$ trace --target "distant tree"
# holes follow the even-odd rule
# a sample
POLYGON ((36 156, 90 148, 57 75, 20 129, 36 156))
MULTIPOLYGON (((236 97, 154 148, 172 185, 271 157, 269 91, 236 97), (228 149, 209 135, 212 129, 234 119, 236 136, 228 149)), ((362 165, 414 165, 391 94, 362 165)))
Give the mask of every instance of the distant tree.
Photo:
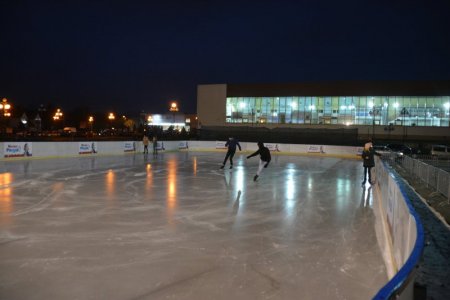
POLYGON ((184 126, 181 131, 180 136, 181 138, 186 139, 188 135, 184 126))
POLYGON ((126 121, 125 119, 124 125, 130 133, 131 132, 132 132, 135 126, 135 121, 132 119, 127 119, 126 121))

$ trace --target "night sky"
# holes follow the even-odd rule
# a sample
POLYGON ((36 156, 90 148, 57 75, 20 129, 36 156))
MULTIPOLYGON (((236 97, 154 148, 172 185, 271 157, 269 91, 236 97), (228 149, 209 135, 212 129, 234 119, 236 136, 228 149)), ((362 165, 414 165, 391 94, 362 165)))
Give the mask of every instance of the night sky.
POLYGON ((366 0, 344 1, 331 0, 287 1, 170 1, 40 1, 0 0, 0 98, 6 97, 14 104, 34 109, 40 104, 53 104, 65 110, 88 106, 92 111, 113 110, 120 113, 138 114, 142 110, 151 113, 164 113, 168 111, 170 100, 178 100, 181 112, 196 113, 196 90, 198 84, 217 83, 265 83, 348 80, 450 80, 450 0, 403 1, 395 0, 366 0))

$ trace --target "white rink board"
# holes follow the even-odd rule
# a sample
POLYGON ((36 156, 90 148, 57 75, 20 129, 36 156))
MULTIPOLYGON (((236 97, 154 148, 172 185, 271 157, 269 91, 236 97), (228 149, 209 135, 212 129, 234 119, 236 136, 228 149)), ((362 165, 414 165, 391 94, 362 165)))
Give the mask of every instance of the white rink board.
MULTIPOLYGON (((85 155, 109 155, 113 154, 138 153, 143 152, 143 145, 141 141, 122 141, 104 142, 100 141, 90 142, 92 141, 84 142, 75 141, 73 142, 27 142, 32 145, 33 155, 28 158, 59 157, 85 155), (80 154, 80 143, 95 143, 97 148, 96 153, 86 154, 80 154), (135 151, 130 151, 130 143, 134 143, 135 151)), ((283 154, 317 155, 330 156, 343 156, 351 158, 357 158, 358 150, 359 147, 347 146, 313 145, 281 144, 271 143, 267 145, 272 153, 283 154)), ((227 151, 223 146, 226 141, 158 141, 159 147, 162 143, 164 150, 158 150, 160 151, 227 151)), ((258 149, 257 143, 251 142, 240 142, 242 151, 253 152, 258 149)), ((13 158, 5 157, 5 144, 12 143, 21 143, 19 142, 0 142, 0 159, 15 159, 13 158)), ((150 143, 149 147, 151 150, 152 146, 150 143)))

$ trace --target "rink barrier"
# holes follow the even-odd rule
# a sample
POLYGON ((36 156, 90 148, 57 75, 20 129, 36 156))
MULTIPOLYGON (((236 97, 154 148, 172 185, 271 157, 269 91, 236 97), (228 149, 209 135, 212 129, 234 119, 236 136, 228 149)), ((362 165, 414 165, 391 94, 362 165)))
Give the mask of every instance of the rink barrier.
POLYGON ((418 264, 423 254, 424 242, 424 230, 419 217, 413 207, 410 199, 406 192, 406 184, 389 171, 387 163, 377 159, 375 170, 376 178, 376 186, 378 198, 378 216, 381 221, 383 229, 381 231, 383 235, 384 241, 379 241, 380 247, 384 248, 382 251, 390 279, 377 293, 373 299, 379 300, 386 299, 406 299, 410 300, 414 299, 414 280, 418 264))
MULTIPOLYGON (((91 156, 114 155, 126 154, 143 152, 143 146, 141 141, 113 141, 109 142, 99 141, 71 142, 0 142, 0 160, 20 159, 43 158, 73 157, 82 156, 91 156)), ((179 141, 158 141, 158 151, 179 151, 179 141)), ((149 153, 152 153, 153 148, 151 143, 148 148, 149 153)))
MULTIPOLYGON (((52 158, 61 157, 113 155, 131 153, 143 153, 143 145, 141 141, 110 141, 112 142, 100 141, 70 142, 22 142, 13 141, 9 142, 0 142, 0 160, 19 158, 52 158)), ((347 158, 358 158, 362 150, 362 147, 323 145, 276 144, 268 143, 266 146, 270 149, 273 154, 284 155, 290 155, 329 156, 347 158)), ((221 152, 226 151, 225 141, 158 141, 158 151, 166 152, 169 151, 206 151, 221 152)), ((240 144, 243 152, 253 152, 258 149, 257 144, 253 143, 242 142, 240 144)), ((154 150, 151 142, 148 148, 150 153, 154 150)))
MULTIPOLYGON (((400 181, 396 179, 389 171, 388 166, 383 162, 378 161, 375 168, 377 183, 375 187, 379 192, 380 214, 385 230, 381 230, 385 234, 386 247, 383 255, 390 279, 379 291, 373 299, 413 299, 412 292, 414 271, 422 254, 424 239, 423 227, 408 198, 400 181)), ((115 155, 143 152, 143 146, 141 141, 86 142, 0 142, 0 160, 69 157, 115 155)), ((282 144, 265 144, 273 154, 283 155, 303 155, 360 159, 362 147, 323 145, 282 144)), ((158 141, 158 151, 164 152, 177 151, 195 151, 226 152, 225 141, 158 141)), ((242 142, 240 144, 243 152, 253 152, 258 149, 257 144, 253 143, 242 142)), ((152 143, 148 148, 150 154, 153 150, 152 143)))

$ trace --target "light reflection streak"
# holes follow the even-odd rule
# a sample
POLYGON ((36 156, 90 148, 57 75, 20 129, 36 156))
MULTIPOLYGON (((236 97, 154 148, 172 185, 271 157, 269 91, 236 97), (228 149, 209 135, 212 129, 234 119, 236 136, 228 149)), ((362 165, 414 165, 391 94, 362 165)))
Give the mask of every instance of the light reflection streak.
POLYGON ((105 180, 106 188, 106 194, 109 200, 110 199, 114 199, 115 194, 116 176, 115 172, 111 169, 110 168, 106 174, 106 182, 105 180))
POLYGON ((237 195, 239 190, 243 193, 245 189, 245 172, 243 168, 239 168, 238 170, 237 167, 233 173, 235 174, 234 183, 234 187, 235 185, 234 191, 237 197, 237 195))
POLYGON ((167 200, 166 204, 167 208, 167 214, 169 223, 172 223, 172 219, 174 211, 176 207, 177 201, 177 159, 173 158, 167 161, 168 172, 167 181, 167 200))
POLYGON ((295 196, 296 192, 296 187, 294 179, 295 170, 293 169, 288 169, 287 172, 285 187, 285 199, 286 203, 285 204, 286 212, 288 216, 292 216, 294 211, 294 209, 296 206, 295 196))
POLYGON ((9 215, 12 211, 13 207, 12 198, 12 190, 10 186, 13 180, 13 173, 1 173, 0 176, 0 225, 10 224, 10 219, 9 215))
POLYGON ((61 197, 62 199, 62 193, 64 192, 64 188, 65 186, 63 182, 57 182, 52 185, 52 194, 55 195, 54 200, 53 202, 56 203, 56 200, 60 200, 61 197))
POLYGON ((308 176, 307 180, 307 184, 308 190, 312 190, 313 186, 313 180, 311 176, 308 176))
POLYGON ((291 169, 289 169, 287 170, 286 187, 286 196, 287 200, 292 200, 294 199, 295 189, 296 187, 294 181, 294 173, 295 171, 291 169))
POLYGON ((197 157, 194 157, 193 160, 193 170, 194 176, 197 175, 197 157))
POLYGON ((352 183, 350 179, 347 179, 338 177, 336 181, 336 194, 337 208, 338 212, 344 210, 348 204, 347 198, 348 199, 350 198, 351 190, 351 185, 352 183))
POLYGON ((153 177, 152 166, 149 162, 146 166, 147 177, 146 178, 146 186, 145 184, 146 191, 146 195, 147 197, 151 197, 152 195, 153 181, 153 177))

